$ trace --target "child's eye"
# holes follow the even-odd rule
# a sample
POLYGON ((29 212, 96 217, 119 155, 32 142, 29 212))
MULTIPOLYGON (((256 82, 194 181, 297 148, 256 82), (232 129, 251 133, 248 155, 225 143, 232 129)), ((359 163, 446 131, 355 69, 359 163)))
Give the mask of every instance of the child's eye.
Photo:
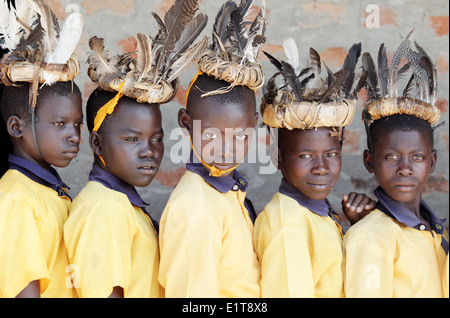
POLYGON ((425 158, 425 156, 420 154, 417 154, 413 155, 413 160, 418 161, 423 161, 425 158))
POLYGON ((163 142, 164 138, 162 137, 155 137, 157 138, 153 138, 153 141, 159 143, 163 142))
POLYGON ((338 153, 336 152, 331 152, 327 154, 327 157, 332 158, 338 156, 338 153))
POLYGON ((303 154, 299 155, 299 158, 304 159, 310 159, 313 157, 311 155, 307 154, 303 154))
POLYGON ((205 133, 205 136, 209 139, 216 139, 218 138, 218 134, 214 133, 205 133))
POLYGON ((241 135, 235 135, 235 138, 238 140, 243 140, 247 139, 248 136, 243 134, 241 135))
POLYGON ((61 122, 56 122, 52 124, 56 125, 54 126, 60 127, 64 127, 65 123, 61 122))
POLYGON ((137 142, 138 142, 138 138, 134 137, 128 137, 124 139, 128 142, 134 142, 132 143, 137 142))
POLYGON ((83 124, 83 122, 78 122, 80 123, 76 123, 75 126, 76 127, 81 127, 83 124))
POLYGON ((384 157, 388 160, 398 160, 399 158, 397 154, 388 154, 384 157))

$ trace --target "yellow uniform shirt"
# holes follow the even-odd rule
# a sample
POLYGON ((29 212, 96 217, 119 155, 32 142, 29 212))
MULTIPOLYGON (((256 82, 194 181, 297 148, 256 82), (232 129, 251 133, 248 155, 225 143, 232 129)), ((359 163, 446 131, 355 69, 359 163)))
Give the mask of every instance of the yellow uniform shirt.
POLYGON ((255 223, 254 240, 256 249, 261 265, 261 292, 263 298, 290 297, 325 297, 338 298, 343 297, 342 252, 342 229, 332 213, 332 209, 328 202, 309 199, 283 180, 280 190, 266 206, 264 211, 259 215, 255 223))
POLYGON ((444 267, 443 278, 443 294, 445 298, 449 298, 449 255, 447 252, 447 258, 446 263, 444 267))
POLYGON ((91 173, 90 180, 74 201, 71 207, 69 217, 64 227, 64 238, 69 258, 73 268, 73 281, 78 297, 89 298, 103 298, 108 297, 116 286, 123 287, 125 298, 156 298, 163 297, 163 291, 157 280, 159 258, 158 241, 157 234, 150 218, 141 208, 131 203, 130 199, 135 195, 134 201, 140 198, 133 188, 112 175, 102 171, 96 165, 91 173), (101 175, 99 178, 93 178, 93 174, 101 175))
MULTIPOLYGON (((10 163, 15 169, 9 170, 0 181, 0 298, 14 298, 33 281, 39 280, 42 298, 71 298, 75 295, 70 282, 69 264, 63 241, 63 225, 67 218, 71 199, 67 196, 59 196, 55 188, 63 185, 56 173, 52 168, 53 174, 35 164, 11 155, 10 163)), ((59 188, 61 195, 63 189, 59 188)))
POLYGON ((442 297, 442 273, 446 257, 445 245, 447 241, 442 237, 443 229, 442 220, 437 219, 432 213, 430 208, 422 201, 422 214, 432 225, 433 229, 428 229, 411 212, 389 197, 380 188, 374 192, 379 200, 377 209, 349 229, 344 238, 344 262, 343 266, 345 281, 345 293, 347 297, 419 298, 432 297, 442 297))
MULTIPOLYGON (((196 172, 187 171, 173 192, 163 213, 160 224, 160 245, 161 257, 159 277, 159 281, 164 288, 166 297, 173 298, 225 297, 234 298, 260 297, 260 266, 252 244, 253 223, 245 206, 245 199, 246 193, 238 189, 239 181, 235 185, 232 177, 217 178, 204 176, 201 171, 207 174, 206 169, 198 165, 195 169, 188 165, 188 169, 196 172), (227 184, 214 184, 230 182, 230 187, 227 189, 217 190, 223 186, 227 188, 227 184), (209 183, 204 179, 209 179, 209 183)), ((245 184, 244 179, 239 177, 241 184, 245 184)))

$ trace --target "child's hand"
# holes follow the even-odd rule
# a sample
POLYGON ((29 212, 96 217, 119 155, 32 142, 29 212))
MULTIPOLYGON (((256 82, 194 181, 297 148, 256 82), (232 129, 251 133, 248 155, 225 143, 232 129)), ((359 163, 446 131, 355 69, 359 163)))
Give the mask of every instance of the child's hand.
POLYGON ((344 213, 349 221, 353 225, 370 213, 376 206, 376 202, 364 194, 360 194, 352 192, 348 195, 344 195, 342 203, 342 208, 344 213))

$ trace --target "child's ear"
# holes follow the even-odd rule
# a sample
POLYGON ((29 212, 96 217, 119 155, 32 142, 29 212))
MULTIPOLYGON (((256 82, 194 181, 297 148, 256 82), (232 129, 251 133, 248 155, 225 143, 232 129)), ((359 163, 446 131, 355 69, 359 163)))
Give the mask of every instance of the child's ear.
POLYGON ((255 118, 255 123, 254 127, 256 130, 257 126, 259 117, 259 113, 256 113, 255 118))
POLYGON ((181 128, 186 136, 189 136, 192 129, 192 122, 191 118, 185 109, 180 109, 178 113, 178 123, 181 128))
POLYGON ((282 159, 283 161, 282 157, 282 153, 280 148, 278 148, 277 155, 278 160, 278 164, 277 166, 278 170, 282 171, 283 166, 282 159))
POLYGON ((435 150, 433 150, 431 156, 431 161, 430 170, 429 174, 435 173, 434 172, 436 166, 437 158, 437 151, 435 150))
POLYGON ((101 139, 101 135, 96 132, 91 132, 89 136, 89 143, 91 148, 93 152, 96 156, 100 156, 102 154, 101 139))
POLYGON ((24 123, 19 117, 15 116, 11 116, 7 121, 6 126, 7 126, 7 130, 9 134, 12 138, 21 138, 23 135, 23 129, 24 123))
POLYGON ((365 150, 363 155, 364 165, 368 172, 370 173, 374 173, 375 169, 374 168, 374 163, 372 153, 367 150, 365 150))

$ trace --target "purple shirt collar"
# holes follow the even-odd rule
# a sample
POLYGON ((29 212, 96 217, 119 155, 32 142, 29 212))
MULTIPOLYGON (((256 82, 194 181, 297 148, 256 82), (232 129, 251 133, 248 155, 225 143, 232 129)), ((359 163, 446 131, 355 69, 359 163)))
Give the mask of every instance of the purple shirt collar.
POLYGON ((10 169, 15 170, 23 174, 30 179, 40 184, 50 188, 56 191, 60 197, 66 197, 71 199, 67 191, 71 189, 62 181, 62 180, 56 170, 52 166, 47 170, 36 163, 30 161, 22 158, 20 158, 14 155, 10 155, 8 160, 9 160, 10 169))
MULTIPOLYGON (((374 191, 374 195, 378 198, 377 208, 384 213, 411 228, 420 229, 421 226, 427 226, 421 223, 421 222, 417 216, 404 206, 400 203, 396 201, 386 194, 384 190, 380 186, 374 191)), ((444 224, 447 219, 439 219, 432 210, 430 206, 423 200, 421 200, 421 207, 420 205, 421 214, 431 225, 434 231, 439 234, 443 234, 444 230, 444 224)), ((432 230, 427 227, 426 230, 432 230)))
MULTIPOLYGON (((240 191, 245 192, 248 187, 248 183, 246 179, 236 170, 231 175, 224 177, 214 177, 209 175, 208 169, 204 167, 202 163, 193 163, 193 154, 191 151, 191 160, 186 165, 187 170, 200 176, 207 183, 218 191, 222 193, 227 193, 230 191, 240 191)), ((246 197, 244 201, 245 206, 253 223, 255 222, 257 215, 256 211, 251 200, 246 197)))
POLYGON ((209 171, 200 163, 193 163, 193 155, 191 152, 191 160, 186 165, 187 170, 194 173, 198 175, 218 191, 222 193, 226 193, 230 191, 239 191, 245 192, 248 187, 248 183, 246 179, 236 170, 228 176, 222 177, 214 177, 209 175, 209 171))
POLYGON ((324 217, 330 216, 335 222, 339 223, 336 217, 336 214, 333 209, 330 203, 327 198, 325 201, 321 200, 315 200, 310 198, 306 196, 293 186, 283 177, 279 190, 279 192, 297 201, 300 205, 321 216, 324 217))
MULTIPOLYGON (((377 206, 378 209, 390 217, 395 219, 408 227, 420 230, 422 228, 428 231, 431 231, 431 229, 420 221, 415 214, 400 203, 391 198, 380 186, 373 192, 378 199, 377 206)), ((420 210, 422 216, 430 223, 432 230, 439 234, 442 235, 441 244, 445 252, 448 253, 449 249, 449 243, 445 238, 443 234, 444 232, 444 224, 447 219, 439 219, 432 210, 430 206, 422 199, 421 201, 420 210)))
POLYGON ((89 177, 89 181, 93 181, 98 182, 108 188, 115 191, 122 193, 126 195, 131 204, 140 208, 149 216, 158 232, 158 224, 150 215, 146 209, 146 206, 149 206, 151 204, 145 203, 134 187, 112 174, 103 170, 94 163, 91 171, 89 177))

